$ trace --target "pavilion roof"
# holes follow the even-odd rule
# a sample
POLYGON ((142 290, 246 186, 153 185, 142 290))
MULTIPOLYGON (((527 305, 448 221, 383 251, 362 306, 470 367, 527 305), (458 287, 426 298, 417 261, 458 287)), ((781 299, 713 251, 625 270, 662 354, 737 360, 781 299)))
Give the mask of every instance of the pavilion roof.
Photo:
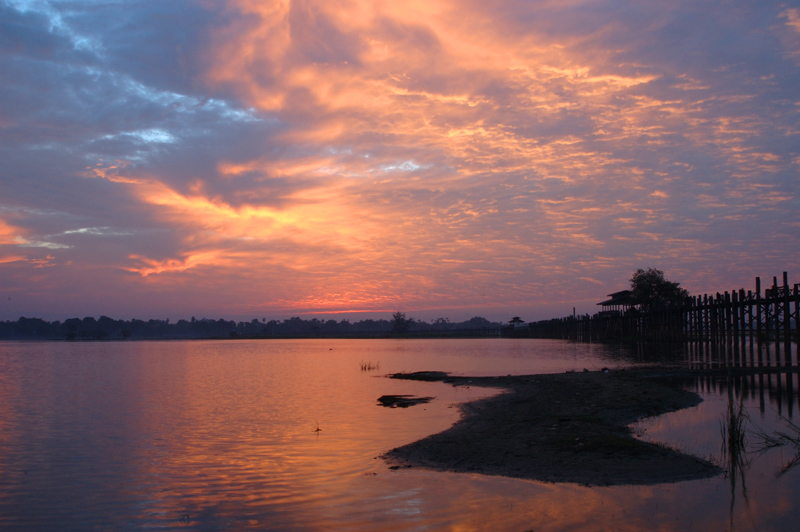
POLYGON ((636 300, 634 299, 631 290, 625 290, 617 292, 608 295, 609 299, 605 301, 598 303, 598 305, 605 306, 632 306, 637 304, 636 300))

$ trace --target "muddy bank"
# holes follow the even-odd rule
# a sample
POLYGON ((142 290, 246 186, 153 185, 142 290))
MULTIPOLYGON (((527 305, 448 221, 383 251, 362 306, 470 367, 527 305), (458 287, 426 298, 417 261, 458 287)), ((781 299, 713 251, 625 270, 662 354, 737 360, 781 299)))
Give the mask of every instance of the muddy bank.
POLYGON ((720 474, 720 469, 707 461, 633 438, 628 425, 639 419, 697 405, 702 401, 698 395, 668 385, 654 376, 657 372, 652 370, 595 372, 505 377, 452 377, 440 372, 424 372, 413 374, 399 374, 391 377, 447 382, 456 385, 483 386, 507 389, 504 394, 461 405, 462 419, 446 431, 389 451, 382 457, 394 468, 413 467, 514 477, 550 482, 565 482, 589 485, 655 484, 703 478, 720 474))

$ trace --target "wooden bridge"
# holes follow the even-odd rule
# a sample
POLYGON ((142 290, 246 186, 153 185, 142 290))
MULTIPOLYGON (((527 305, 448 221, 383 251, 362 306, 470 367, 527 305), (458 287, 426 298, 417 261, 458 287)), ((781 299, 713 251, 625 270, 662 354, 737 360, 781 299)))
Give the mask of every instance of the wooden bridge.
POLYGON ((755 277, 755 290, 740 289, 715 294, 689 297, 684 303, 645 311, 635 308, 624 311, 601 312, 595 315, 561 318, 530 323, 530 336, 536 338, 559 338, 580 341, 645 341, 702 343, 724 348, 739 356, 746 351, 756 357, 766 345, 774 346, 774 351, 781 360, 775 361, 781 365, 800 365, 800 349, 798 339, 798 324, 800 320, 800 284, 789 285, 788 274, 784 271, 781 285, 777 277, 773 277, 772 285, 762 290, 761 278, 755 277))

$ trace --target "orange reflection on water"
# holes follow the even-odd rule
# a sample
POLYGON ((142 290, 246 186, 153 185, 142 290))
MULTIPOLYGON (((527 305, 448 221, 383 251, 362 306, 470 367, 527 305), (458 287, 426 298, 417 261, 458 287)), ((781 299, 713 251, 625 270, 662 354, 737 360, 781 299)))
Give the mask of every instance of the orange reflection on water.
POLYGON ((243 352, 237 343, 235 364, 228 363, 227 345, 223 343, 186 346, 183 353, 153 345, 130 368, 134 407, 126 424, 132 433, 148 435, 139 447, 140 456, 128 456, 139 480, 131 480, 131 484, 148 486, 152 499, 147 511, 150 516, 188 514, 197 520, 219 519, 228 525, 260 527, 331 526, 331 520, 352 521, 351 513, 372 490, 366 482, 391 475, 377 456, 391 447, 445 428, 457 418, 457 410, 449 408, 448 397, 458 401, 492 392, 484 390, 455 390, 449 386, 391 381, 359 370, 358 362, 342 342, 335 342, 336 353, 324 341, 310 344, 315 354, 309 358, 308 345, 298 354, 283 346, 273 359, 268 344, 253 344, 243 352), (442 401, 416 410, 390 410, 376 406, 377 397, 386 393, 430 394, 433 389, 442 401), (328 514, 340 506, 347 512, 337 517, 328 514))

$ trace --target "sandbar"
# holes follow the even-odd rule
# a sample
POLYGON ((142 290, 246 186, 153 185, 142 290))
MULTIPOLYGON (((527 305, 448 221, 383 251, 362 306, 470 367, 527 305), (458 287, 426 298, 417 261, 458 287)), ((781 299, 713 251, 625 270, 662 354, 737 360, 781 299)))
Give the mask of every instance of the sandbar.
POLYGON ((649 485, 707 478, 720 474, 722 469, 707 460, 635 438, 629 425, 640 419, 694 406, 703 401, 698 395, 670 384, 657 376, 658 372, 651 370, 615 370, 537 375, 497 377, 455 377, 442 372, 425 372, 389 375, 393 378, 447 382, 455 386, 482 386, 503 389, 498 395, 460 405, 461 419, 445 431, 388 451, 382 457, 393 470, 416 467, 445 471, 503 476, 547 482, 572 483, 588 486, 649 485))

